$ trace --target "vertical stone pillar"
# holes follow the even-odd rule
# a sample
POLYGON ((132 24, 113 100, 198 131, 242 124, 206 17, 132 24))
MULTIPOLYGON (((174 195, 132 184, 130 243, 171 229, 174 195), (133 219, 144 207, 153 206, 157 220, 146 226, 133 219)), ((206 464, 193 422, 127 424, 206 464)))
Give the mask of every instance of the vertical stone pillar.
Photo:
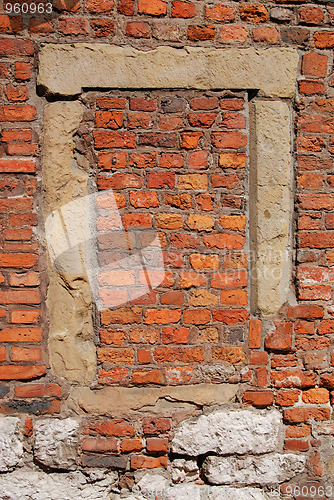
POLYGON ((291 286, 292 264, 292 217, 293 211, 291 133, 291 114, 288 104, 282 101, 258 100, 250 104, 251 118, 251 160, 250 183, 250 208, 252 256, 253 267, 252 272, 252 309, 266 315, 276 313, 288 298, 291 286))

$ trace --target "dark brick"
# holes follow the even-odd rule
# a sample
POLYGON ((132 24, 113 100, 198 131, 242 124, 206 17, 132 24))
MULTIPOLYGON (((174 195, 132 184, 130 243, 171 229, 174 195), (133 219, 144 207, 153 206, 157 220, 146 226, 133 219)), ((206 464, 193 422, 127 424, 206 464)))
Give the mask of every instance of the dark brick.
POLYGON ((308 41, 309 37, 309 30, 305 28, 290 27, 288 28, 283 28, 281 34, 282 40, 287 43, 296 44, 304 44, 308 41))
POLYGON ((120 469, 124 470, 127 468, 127 464, 128 458, 119 456, 111 455, 96 456, 92 455, 88 455, 82 454, 82 465, 86 467, 96 467, 103 468, 120 469))
POLYGON ((186 104, 185 100, 181 98, 167 98, 161 100, 161 107, 163 112, 166 113, 170 113, 181 112, 185 110, 186 104))
POLYGON ((9 387, 4 385, 0 385, 0 398, 4 397, 9 391, 9 387))

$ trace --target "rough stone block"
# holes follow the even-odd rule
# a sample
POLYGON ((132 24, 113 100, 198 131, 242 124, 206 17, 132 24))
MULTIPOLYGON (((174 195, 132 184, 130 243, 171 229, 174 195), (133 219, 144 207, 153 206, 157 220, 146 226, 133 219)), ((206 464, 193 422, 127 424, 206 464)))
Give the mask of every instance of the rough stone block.
POLYGON ((0 419, 0 472, 5 472, 10 470, 19 464, 23 455, 23 448, 19 429, 20 419, 13 417, 4 417, 0 419))
POLYGON ((77 421, 71 418, 59 420, 47 418, 36 421, 35 428, 34 454, 37 461, 49 467, 64 469, 71 469, 76 465, 78 433, 79 425, 77 421))
POLYGON ((232 410, 217 411, 206 415, 202 415, 198 418, 182 422, 176 430, 174 438, 172 442, 172 451, 176 453, 196 456, 210 452, 221 454, 239 454, 252 453, 256 454, 267 453, 275 450, 277 448, 281 417, 278 411, 274 410, 266 412, 257 412, 246 409, 238 410, 232 410))
POLYGON ((249 484, 266 485, 271 485, 281 483, 289 480, 304 470, 306 457, 302 455, 290 454, 276 454, 272 455, 267 455, 259 457, 249 456, 245 458, 229 457, 207 457, 203 464, 203 472, 208 481, 213 484, 235 484, 245 485, 249 484))

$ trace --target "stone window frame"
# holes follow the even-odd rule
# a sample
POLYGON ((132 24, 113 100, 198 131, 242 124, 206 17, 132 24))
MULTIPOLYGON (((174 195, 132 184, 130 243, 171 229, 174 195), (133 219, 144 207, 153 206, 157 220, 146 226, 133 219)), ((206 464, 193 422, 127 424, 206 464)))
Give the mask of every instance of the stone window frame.
MULTIPOLYGON (((147 51, 96 43, 92 44, 46 44, 41 47, 39 58, 38 88, 46 96, 52 96, 53 102, 46 105, 44 115, 44 145, 43 166, 44 218, 64 204, 88 193, 88 168, 78 163, 73 154, 74 144, 73 138, 83 117, 83 107, 77 99, 82 92, 97 88, 101 90, 126 89, 256 90, 256 98, 250 101, 250 193, 256 201, 256 209, 250 209, 250 246, 255 250, 254 271, 251 283, 252 292, 251 309, 263 315, 275 314, 292 295, 292 260, 293 180, 292 151, 293 135, 291 102, 295 95, 299 57, 297 51, 291 48, 245 49, 228 48, 224 49, 187 47, 180 49, 163 46, 147 51), (73 169, 73 161, 78 168, 73 169)), ((96 377, 96 354, 92 313, 88 280, 71 276, 59 276, 48 261, 49 284, 47 300, 50 321, 49 340, 50 361, 54 373, 67 379, 73 384, 89 391, 88 398, 90 410, 94 407, 92 393, 88 387, 96 377), (73 309, 78 313, 74 318, 73 309)), ((139 399, 152 397, 159 388, 146 388, 139 399)), ((108 394, 114 390, 133 391, 141 388, 117 388, 107 387, 108 394)), ((193 391, 194 385, 183 390, 193 391)), ((98 402, 94 410, 99 413, 98 402)))

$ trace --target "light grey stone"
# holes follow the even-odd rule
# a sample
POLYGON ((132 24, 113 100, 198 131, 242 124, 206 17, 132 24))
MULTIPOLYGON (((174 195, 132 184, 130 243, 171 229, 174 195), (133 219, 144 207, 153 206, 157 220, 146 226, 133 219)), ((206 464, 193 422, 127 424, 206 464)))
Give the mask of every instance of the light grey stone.
POLYGON ((294 17, 294 12, 290 9, 289 9, 282 7, 275 7, 270 10, 270 15, 271 19, 279 21, 289 21, 293 19, 294 17))
POLYGON ((77 421, 71 418, 61 419, 46 418, 36 421, 35 425, 34 455, 39 462, 49 467, 55 468, 70 469, 76 465, 77 451, 78 433, 79 425, 77 421))
POLYGON ((0 498, 8 500, 109 500, 111 490, 114 486, 118 478, 117 474, 113 472, 104 474, 102 478, 93 481, 88 477, 79 471, 66 473, 47 473, 35 470, 25 470, 21 469, 2 476, 0 480, 0 498))
POLYGON ((245 458, 231 457, 215 457, 211 456, 206 458, 203 464, 203 472, 208 481, 213 484, 221 484, 246 485, 250 484, 265 485, 272 485, 281 483, 289 480, 299 473, 303 471, 305 467, 305 456, 293 454, 271 454, 263 456, 249 456, 245 458))
POLYGON ((2 417, 0 420, 0 472, 5 472, 10 470, 19 464, 23 456, 22 434, 19 429, 20 421, 17 417, 2 417))
POLYGON ((39 56, 39 66, 38 83, 47 93, 65 95, 75 95, 80 93, 83 88, 162 88, 215 89, 261 89, 266 96, 291 97, 295 94, 295 85, 299 56, 295 49, 286 47, 262 49, 249 48, 241 49, 236 48, 222 49, 191 47, 180 49, 162 46, 150 51, 142 51, 129 47, 121 47, 103 44, 45 44, 41 49, 39 56))
POLYGON ((249 487, 243 488, 221 487, 212 487, 209 492, 208 500, 269 500, 270 496, 267 496, 265 492, 264 492, 259 489, 249 487))
POLYGON ((204 376, 209 378, 211 380, 215 380, 224 381, 228 380, 235 375, 236 370, 234 365, 227 362, 223 362, 219 365, 201 365, 200 370, 204 376))
POLYGON ((171 463, 171 477, 173 483, 177 483, 193 481, 199 478, 199 469, 196 460, 176 459, 171 463))
POLYGON ((173 452, 192 456, 196 456, 211 452, 222 454, 239 454, 252 453, 256 454, 267 453, 275 450, 278 444, 278 436, 280 427, 281 417, 280 413, 276 410, 257 412, 246 409, 227 409, 223 411, 218 411, 182 422, 176 430, 172 443, 172 448, 173 452))
POLYGON ((257 101, 251 103, 252 139, 251 191, 250 195, 254 198, 254 208, 251 212, 250 229, 255 252, 255 272, 252 284, 253 290, 253 299, 252 308, 268 315, 276 313, 286 301, 293 302, 291 289, 292 271, 292 227, 293 205, 292 182, 293 177, 291 135, 291 113, 288 105, 280 101, 257 101))

